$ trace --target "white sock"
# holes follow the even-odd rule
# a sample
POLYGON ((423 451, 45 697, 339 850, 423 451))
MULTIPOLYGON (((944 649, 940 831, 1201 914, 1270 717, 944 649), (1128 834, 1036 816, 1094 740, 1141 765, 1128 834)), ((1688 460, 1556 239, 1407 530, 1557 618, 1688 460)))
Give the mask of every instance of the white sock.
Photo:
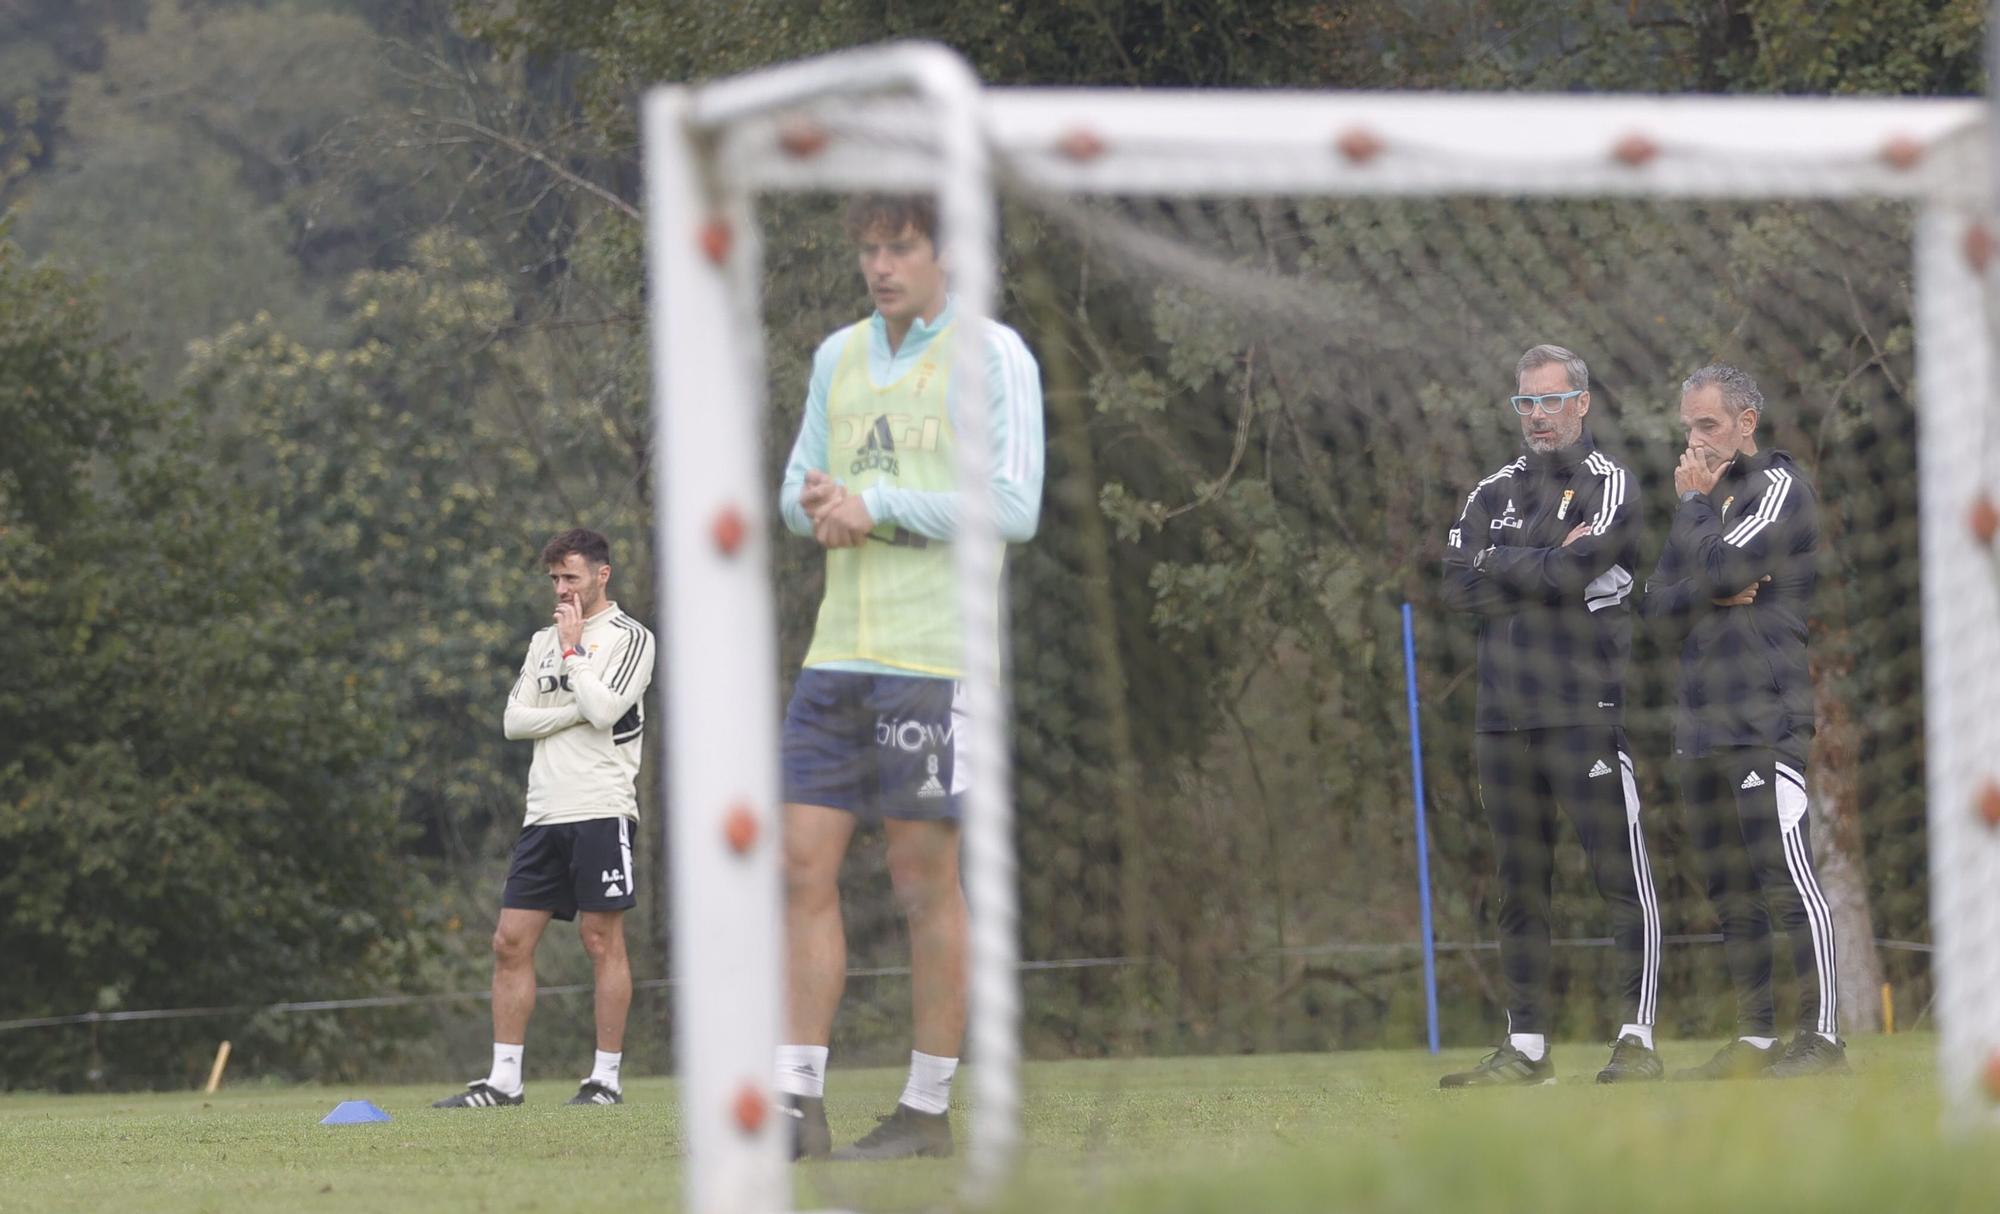
POLYGON ((777 1088, 781 1093, 812 1098, 823 1098, 825 1077, 829 1048, 824 1046, 785 1044, 778 1047, 776 1053, 777 1088))
POLYGON ((508 1044, 495 1042, 493 1048, 492 1068, 486 1081, 489 1086, 510 1096, 519 1095, 523 1089, 522 1068, 524 1044, 508 1044))
POLYGON ((1546 1053, 1546 1040, 1543 1034, 1510 1033, 1508 1040, 1509 1045, 1520 1052, 1531 1061, 1541 1061, 1546 1053))
POLYGON ((949 1109, 950 1085, 959 1060, 955 1058, 940 1057, 912 1051, 909 1076, 899 1102, 918 1111, 930 1114, 943 1114, 949 1109))
POLYGON ((1653 1025, 1625 1024, 1620 1031, 1620 1037, 1629 1036, 1636 1037, 1648 1049, 1654 1049, 1653 1025))
POLYGON ((622 1052, 607 1052, 598 1049, 595 1053, 594 1067, 589 1079, 615 1092, 622 1092, 620 1084, 620 1069, 622 1061, 622 1052))
POLYGON ((1773 1048, 1776 1043, 1776 1038, 1770 1037, 1742 1036, 1741 1040, 1761 1050, 1767 1050, 1773 1048))
POLYGON ((1838 1044, 1837 1038, 1833 1033, 1820 1032, 1819 1034, 1823 1039, 1832 1044, 1838 1044))

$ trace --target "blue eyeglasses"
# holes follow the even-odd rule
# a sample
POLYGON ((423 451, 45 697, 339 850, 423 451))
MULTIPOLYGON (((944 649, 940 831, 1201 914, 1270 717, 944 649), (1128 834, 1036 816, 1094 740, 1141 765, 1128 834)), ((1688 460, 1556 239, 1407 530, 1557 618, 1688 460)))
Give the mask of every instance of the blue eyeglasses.
POLYGON ((1541 395, 1515 395, 1510 398, 1510 402, 1517 415, 1528 416, 1539 410, 1550 415, 1559 414, 1569 401, 1584 394, 1585 390, 1576 390, 1567 392, 1541 395))

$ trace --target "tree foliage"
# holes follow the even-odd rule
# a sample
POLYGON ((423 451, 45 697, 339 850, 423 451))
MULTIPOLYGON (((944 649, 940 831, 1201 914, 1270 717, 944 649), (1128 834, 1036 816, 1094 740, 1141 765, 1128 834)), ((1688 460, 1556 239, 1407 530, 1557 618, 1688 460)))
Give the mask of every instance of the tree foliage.
MULTIPOLYGON (((0 709, 0 954, 21 964, 0 1017, 161 1003, 207 1004, 426 984, 436 948, 478 971, 494 866, 517 819, 526 752, 501 741, 496 718, 526 635, 544 620, 532 551, 547 531, 582 522, 613 535, 621 601, 649 615, 647 356, 633 97, 656 80, 697 80, 893 37, 942 40, 995 84, 1952 94, 1981 87, 1979 0, 1454 0, 1447 4, 1122 0, 946 5, 930 0, 426 0, 23 0, 1 17, 0 192, 24 244, 71 274, 0 255, 0 579, 25 622, 0 641, 23 674, 0 709), (407 865, 439 890, 412 894, 407 865)), ((1302 1047, 1374 1041, 1408 1023, 1409 972, 1297 956, 1299 943, 1413 937, 1401 753, 1396 603, 1418 604, 1432 757, 1455 754, 1471 707, 1464 631, 1428 603, 1433 547, 1467 482, 1508 446, 1487 407, 1519 339, 1466 321, 1509 305, 1487 298, 1447 323, 1410 294, 1322 291, 1327 309, 1390 308, 1351 332, 1249 308, 1216 317, 1209 284, 1126 277, 1058 214, 1010 213, 1004 310, 1042 360, 1051 429, 1043 535, 1012 557, 1015 721, 1026 950, 1036 956, 1149 955, 1165 966, 1034 979, 1029 1030, 1035 1049, 1302 1047), (1421 383, 1383 371, 1397 325, 1406 344, 1444 329, 1456 340, 1421 383)), ((1796 411, 1779 434, 1825 481, 1867 480, 1909 442, 1908 333, 1903 285, 1864 257, 1848 267, 1856 306, 1810 344, 1713 318, 1780 306, 1800 284, 1728 268, 1811 261, 1812 215, 1719 216, 1694 246, 1666 219, 1622 229, 1611 208, 1578 208, 1514 246, 1512 275, 1667 289, 1683 255, 1716 270, 1656 334, 1622 333, 1592 291, 1520 307, 1519 326, 1582 334, 1623 441, 1657 487, 1666 426, 1653 395, 1694 357, 1754 351, 1796 411)), ((1823 686, 1854 713, 1844 760, 1884 929, 1923 930, 1913 649, 1892 601, 1911 518, 1904 496, 1830 497, 1837 556, 1816 635, 1823 686)), ((789 444, 813 344, 867 308, 827 199, 768 200, 772 470, 789 444)), ((1303 204, 1267 212, 1240 268, 1276 280, 1380 277, 1404 250, 1509 221, 1465 206, 1344 208, 1303 204)), ((157 1081, 189 1065, 195 1036, 0 1037, 0 1082, 157 1081)), ((1485 846, 1462 763, 1433 766, 1434 831, 1448 929, 1490 935, 1485 846)), ((865 852, 850 874, 856 963, 899 961, 903 947, 878 862, 865 852)), ((786 670, 802 655, 820 582, 810 545, 777 545, 786 670)), ((337 1067, 321 1026, 258 1023, 251 1064, 305 1072, 337 1067)), ((842 1021, 848 1045, 892 1038, 901 1003, 892 987, 842 1021)), ((1469 1032, 1489 977, 1476 956, 1446 971, 1469 1032)), ((1641 747, 1660 754, 1660 722, 1639 721, 1641 747)))
MULTIPOLYGON (((508 336, 514 325, 510 290, 476 243, 440 230, 418 241, 414 265, 354 275, 340 301, 344 315, 330 346, 306 345, 267 316, 230 329, 198 347, 189 388, 235 424, 218 436, 217 452, 270 508, 273 535, 295 559, 300 592, 350 622, 339 654, 376 691, 371 711, 395 726, 387 779, 397 807, 439 850, 462 861, 484 855, 497 828, 518 824, 526 748, 502 740, 498 720, 528 635, 545 622, 543 572, 533 564, 542 539, 572 524, 602 525, 632 554, 640 520, 590 509, 601 473, 575 476, 574 469, 602 469, 603 431, 590 428, 508 336)), ((628 569, 621 559, 617 594, 644 601, 643 561, 628 569)))
MULTIPOLYGON (((223 1002, 257 1003, 330 987, 389 982, 421 951, 399 839, 404 832, 376 776, 386 723, 366 712, 366 689, 334 654, 345 623, 301 595, 289 558, 256 503, 214 475, 194 412, 145 398, 100 335, 95 305, 69 276, 29 265, 16 245, 0 242, 0 428, 12 437, 0 459, 0 575, 12 622, 4 643, 13 671, 0 711, 0 947, 11 976, 0 992, 0 1018, 223 1002)), ((171 1022, 102 1038, 15 1033, 0 1037, 0 1083, 154 1082, 195 1064, 207 1032, 171 1022)), ((305 1072, 363 1063, 374 1054, 369 1041, 334 1042, 308 1028, 270 1063, 305 1072)), ((274 1047, 271 1033, 251 1033, 241 1044, 253 1060, 274 1047)))
POLYGON ((586 90, 609 121, 636 90, 655 82, 701 80, 854 45, 917 37, 942 42, 965 55, 988 83, 1121 86, 1550 89, 1558 90, 1954 94, 1978 90, 1984 7, 1979 0, 1833 0, 1669 0, 1643 5, 1611 0, 1572 4, 1540 0, 1463 0, 1414 6, 1378 0, 1336 4, 1320 0, 1065 0, 969 6, 926 0, 839 0, 820 6, 770 0, 732 6, 728 21, 709 0, 457 0, 466 27, 508 53, 582 56, 593 68, 586 90))
MULTIPOLYGON (((1041 356, 1050 387, 1052 480, 1042 537, 1015 559, 1016 723, 1030 947, 1046 954, 1130 950, 1172 958, 1179 986, 1148 991, 1137 1019, 1220 1047, 1258 1029, 1217 1019, 1265 998, 1229 990, 1223 958, 1310 938, 1391 936, 1369 867, 1413 847, 1398 819, 1400 722, 1383 690, 1398 685, 1394 603, 1415 598, 1431 641, 1430 736, 1454 754, 1471 712, 1460 629, 1427 606, 1434 546, 1463 489, 1509 442, 1502 426, 1486 441, 1491 383, 1530 333, 1567 333, 1592 353, 1613 441, 1647 453, 1666 449, 1670 422, 1651 397, 1701 357, 1750 357, 1797 411, 1780 438, 1830 475, 1906 452, 1907 345, 1894 278, 1853 282, 1853 314, 1828 318, 1823 342, 1721 321, 1774 309, 1792 284, 1731 271, 1817 255, 1810 216, 1717 217, 1688 244, 1673 222, 1587 206, 1480 255, 1514 281, 1638 284, 1639 296, 1701 283, 1701 298, 1661 296, 1656 310, 1674 323, 1635 342, 1601 300, 1485 299, 1456 322, 1434 312, 1373 317, 1318 343, 1238 299, 1218 310, 1211 286, 1094 292, 1049 269, 1094 264, 1031 217, 1011 217, 1007 312, 1041 356), (1380 357, 1393 321, 1405 346, 1449 331, 1458 345, 1423 378, 1385 382, 1380 357), (1477 317, 1514 314, 1506 334, 1479 330, 1477 317), (1374 421, 1327 403, 1361 398, 1374 421)), ((991 83, 1936 94, 1977 88, 1982 6, 1962 0, 1803 5, 1777 0, 1572 5, 1520 0, 1423 5, 1072 3, 971 9, 923 3, 760 4, 728 23, 699 1, 516 0, 459 4, 469 26, 508 54, 587 64, 581 87, 607 144, 630 141, 629 97, 653 80, 697 80, 859 43, 923 36, 959 49, 991 83)), ((1381 208, 1363 222, 1307 205, 1279 216, 1287 229, 1255 244, 1254 274, 1312 273, 1323 291, 1349 259, 1358 283, 1403 254, 1508 219, 1445 206, 1381 208)), ((787 301, 772 337, 775 400, 795 398, 794 317, 817 321, 841 293, 824 251, 791 239, 773 243, 767 298, 787 301)), ((1446 762, 1437 784, 1453 928, 1489 933, 1483 837, 1463 763, 1446 762)), ((1890 610, 1907 567, 1872 580, 1831 579, 1819 626, 1824 654, 1882 643, 1910 622, 1890 610)), ((1869 786, 1884 810, 1866 829, 1898 930, 1921 931, 1900 879, 1922 836, 1892 783, 1869 786)), ((1843 533, 1842 561, 1874 562, 1908 536, 1908 503, 1897 498, 1843 533)), ((1119 1027, 1089 1020, 1087 996, 1048 1011, 1045 1028, 1086 1049, 1119 1027)), ((1320 990, 1352 978, 1300 963, 1267 974, 1278 990, 1320 990)), ((789 649, 809 623, 810 575, 785 614, 789 649)), ((1822 699, 1868 703, 1867 686, 1828 672, 1822 699)), ((1666 745, 1662 717, 1634 723, 1650 756, 1666 745)), ((1909 716, 1888 713, 1875 723, 1886 737, 1909 738, 1909 716)), ((1826 667, 1865 680, 1895 677, 1836 659, 1826 667)), ((1651 456, 1639 461, 1654 485, 1668 470, 1651 456)), ((1648 783, 1650 803, 1672 802, 1664 783, 1648 783)), ((1372 1032, 1368 1016, 1335 1032, 1372 1032)))

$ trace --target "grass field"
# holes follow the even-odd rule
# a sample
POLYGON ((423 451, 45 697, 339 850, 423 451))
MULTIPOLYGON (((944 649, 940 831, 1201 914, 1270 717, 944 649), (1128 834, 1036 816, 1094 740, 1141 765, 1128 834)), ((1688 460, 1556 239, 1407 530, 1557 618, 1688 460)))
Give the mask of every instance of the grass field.
MULTIPOLYGON (((1940 1136, 1928 1035, 1857 1041, 1854 1077, 1818 1081, 1598 1088, 1589 1081, 1607 1051, 1597 1044, 1558 1048, 1559 1086, 1525 1091, 1438 1093, 1438 1072, 1476 1059, 1476 1051, 1376 1053, 1032 1064, 1028 1073, 1026 1163, 1001 1209, 1019 1214, 1116 1214, 1167 1211, 1285 1214, 1330 1211, 1759 1211, 1992 1211, 2000 1208, 2000 1131, 1958 1139, 1940 1136)), ((667 1080, 638 1080, 623 1108, 563 1108, 568 1090, 541 1082, 523 1109, 437 1112, 426 1107, 444 1087, 251 1088, 204 1096, 0 1096, 0 1214, 117 1211, 411 1211, 678 1210, 678 1119, 667 1080), (395 1115, 391 1124, 323 1128, 316 1121, 342 1098, 368 1097, 395 1115)), ((795 1169, 800 1207, 905 1210, 948 1208, 957 1172, 949 1162, 813 1166, 795 1169)), ((835 1070, 829 1102, 837 1141, 860 1134, 896 1097, 899 1072, 835 1070)), ((1666 1042, 1669 1065, 1699 1061, 1712 1043, 1666 1042)))

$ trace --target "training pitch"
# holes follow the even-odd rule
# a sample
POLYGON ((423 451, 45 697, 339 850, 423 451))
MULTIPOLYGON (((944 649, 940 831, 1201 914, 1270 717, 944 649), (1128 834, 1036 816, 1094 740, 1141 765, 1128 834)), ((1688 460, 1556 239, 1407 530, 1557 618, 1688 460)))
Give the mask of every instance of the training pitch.
MULTIPOLYGON (((1599 1044, 1557 1046, 1558 1086, 1543 1089, 1438 1093, 1436 1075, 1475 1061, 1481 1051, 1397 1052, 1030 1064, 1024 1113, 1028 1145, 1018 1183, 997 1208, 1015 1214, 1385 1211, 1701 1211, 1991 1211, 2000 1208, 2000 1118, 1982 1134, 1940 1135, 1931 1036, 1911 1035, 1851 1042, 1855 1076, 1813 1081, 1599 1087, 1590 1081, 1609 1051, 1599 1044)), ((216 1095, 0 1096, 0 1214, 91 1212, 383 1211, 464 1212, 679 1209, 678 1116, 667 1080, 633 1080, 623 1108, 563 1107, 571 1085, 540 1080, 521 1109, 434 1111, 426 1106, 452 1086, 244 1087, 216 1095), (322 1127, 317 1119, 348 1098, 371 1099, 395 1117, 390 1124, 322 1127)), ((799 1207, 909 1211, 950 1207, 957 1173, 950 1162, 819 1164, 795 1169, 799 1207)), ((900 1070, 835 1071, 828 1106, 837 1143, 864 1133, 900 1090, 900 1070)), ((1701 1061, 1715 1043, 1664 1042, 1669 1067, 1701 1061)))

